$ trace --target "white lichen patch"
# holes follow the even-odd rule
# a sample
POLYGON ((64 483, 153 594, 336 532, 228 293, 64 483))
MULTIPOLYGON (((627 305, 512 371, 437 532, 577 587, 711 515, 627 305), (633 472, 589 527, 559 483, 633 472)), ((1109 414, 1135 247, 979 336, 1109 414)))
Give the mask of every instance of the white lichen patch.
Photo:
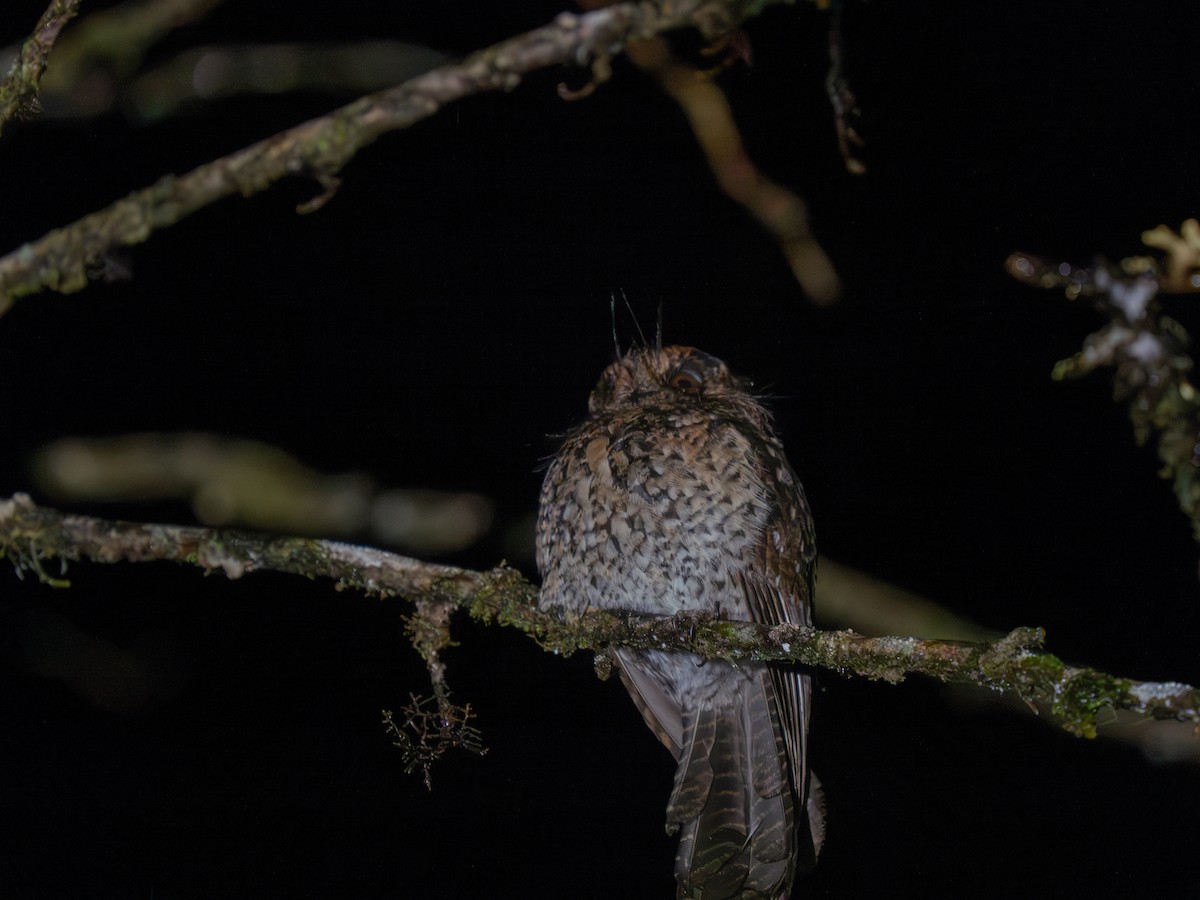
POLYGON ((1148 332, 1140 332, 1137 336, 1126 348, 1126 353, 1143 365, 1153 365, 1159 363, 1165 355, 1165 351, 1161 341, 1158 337, 1148 332))
POLYGON ((1177 682, 1146 682, 1133 685, 1129 690, 1129 694, 1144 706, 1158 705, 1165 701, 1170 700, 1195 691, 1192 686, 1177 682))
POLYGON ((1136 323, 1144 317, 1150 302, 1156 294, 1158 287, 1154 279, 1145 277, 1130 281, 1119 281, 1102 268, 1097 268, 1095 275, 1096 286, 1107 293, 1112 304, 1121 310, 1129 322, 1136 323))
POLYGON ((230 556, 223 552, 219 547, 206 543, 199 548, 197 555, 197 562, 208 570, 221 569, 228 578, 232 580, 240 579, 248 569, 245 561, 230 556))

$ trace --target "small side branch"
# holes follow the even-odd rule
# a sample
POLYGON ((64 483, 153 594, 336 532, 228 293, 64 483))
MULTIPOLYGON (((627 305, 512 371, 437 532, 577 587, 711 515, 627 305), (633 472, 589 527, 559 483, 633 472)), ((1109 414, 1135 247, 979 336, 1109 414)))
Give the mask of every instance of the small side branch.
POLYGON ((401 597, 417 605, 414 620, 430 609, 437 621, 417 621, 412 631, 420 650, 437 652, 448 639, 442 636, 451 606, 465 608, 478 620, 521 629, 546 649, 563 655, 582 649, 604 653, 613 645, 690 651, 709 658, 769 660, 800 663, 897 683, 914 672, 952 683, 972 684, 1014 694, 1029 703, 1046 706, 1062 727, 1080 736, 1095 736, 1097 715, 1106 708, 1124 709, 1148 718, 1175 719, 1200 724, 1200 692, 1188 684, 1139 682, 1068 664, 1039 649, 1045 634, 1038 628, 1019 628, 995 642, 958 642, 899 637, 868 638, 849 631, 821 631, 794 625, 771 626, 692 615, 658 618, 599 610, 567 623, 536 608, 537 588, 505 565, 483 572, 426 563, 382 551, 330 541, 280 537, 193 527, 125 523, 71 515, 36 506, 25 494, 0 501, 0 554, 8 557, 21 573, 30 572, 51 583, 64 584, 46 574, 44 563, 50 560, 88 560, 104 563, 162 560, 188 564, 236 578, 254 571, 273 571, 334 580, 338 589, 351 588, 384 597, 401 597))
POLYGON ((7 122, 17 117, 29 114, 35 110, 39 84, 47 63, 47 58, 59 34, 66 23, 77 15, 81 0, 53 0, 38 22, 31 36, 24 44, 10 71, 0 83, 0 133, 7 122))
POLYGON ((1020 252, 1011 255, 1006 264, 1009 273, 1022 282, 1039 287, 1063 289, 1069 298, 1087 297, 1108 322, 1086 338, 1080 352, 1054 366, 1052 378, 1081 377, 1104 365, 1114 370, 1114 399, 1126 402, 1137 442, 1142 445, 1156 435, 1158 454, 1163 465, 1159 475, 1172 481, 1180 509, 1191 518, 1194 538, 1200 542, 1200 392, 1190 377, 1195 364, 1186 350, 1192 341, 1182 326, 1164 313, 1159 293, 1193 293, 1200 289, 1200 223, 1189 219, 1177 233, 1163 226, 1142 234, 1145 245, 1165 251, 1165 261, 1143 256, 1128 257, 1113 266, 1101 260, 1093 266, 1081 268, 1020 252))
POLYGON ((0 259, 0 314, 17 298, 50 288, 67 294, 85 288, 89 264, 113 249, 144 242, 154 230, 168 227, 201 208, 233 194, 253 195, 288 175, 306 175, 328 185, 355 154, 385 133, 411 126, 460 98, 489 91, 514 89, 528 73, 560 64, 590 65, 620 51, 627 42, 690 25, 708 36, 723 33, 747 16, 782 0, 644 0, 633 3, 623 3, 579 16, 563 13, 548 25, 476 52, 461 63, 439 67, 386 90, 368 95, 329 114, 297 126, 179 176, 166 176, 151 186, 22 247, 0 259))

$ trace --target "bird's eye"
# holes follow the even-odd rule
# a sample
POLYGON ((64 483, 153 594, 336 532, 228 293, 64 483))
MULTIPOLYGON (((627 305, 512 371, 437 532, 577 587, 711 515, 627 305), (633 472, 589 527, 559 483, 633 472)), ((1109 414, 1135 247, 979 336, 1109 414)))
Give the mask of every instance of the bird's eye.
POLYGON ((686 364, 675 371, 669 381, 670 387, 688 394, 699 395, 703 379, 702 373, 693 366, 686 364))

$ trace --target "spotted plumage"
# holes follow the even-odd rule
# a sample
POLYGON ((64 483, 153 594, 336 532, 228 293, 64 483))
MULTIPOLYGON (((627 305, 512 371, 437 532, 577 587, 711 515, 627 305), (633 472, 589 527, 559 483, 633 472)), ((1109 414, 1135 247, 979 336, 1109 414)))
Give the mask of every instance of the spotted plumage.
MULTIPOLYGON (((810 624, 815 552, 812 518, 802 489, 786 459, 768 413, 721 361, 690 347, 637 348, 608 367, 590 397, 588 419, 566 437, 544 480, 537 527, 537 562, 543 578, 540 606, 576 616, 589 608, 621 609, 651 614, 702 611, 733 619, 810 624)), ((810 676, 798 670, 766 665, 704 661, 690 654, 620 649, 616 655, 623 681, 647 723, 679 763, 667 811, 667 828, 681 836, 675 865, 679 898, 780 898, 789 896, 795 872, 813 864, 823 831, 806 763, 810 676)))

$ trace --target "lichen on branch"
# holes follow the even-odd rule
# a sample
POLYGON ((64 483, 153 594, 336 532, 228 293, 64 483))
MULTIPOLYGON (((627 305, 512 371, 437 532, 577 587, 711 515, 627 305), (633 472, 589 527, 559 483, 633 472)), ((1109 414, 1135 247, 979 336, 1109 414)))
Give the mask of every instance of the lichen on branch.
POLYGON ((0 82, 0 133, 7 122, 36 110, 39 83, 46 68, 48 55, 62 29, 77 13, 82 0, 53 0, 37 23, 31 36, 23 45, 9 72, 0 82))
POLYGON ((1157 434, 1158 454, 1163 464, 1160 475, 1172 482, 1180 508, 1192 521, 1194 537, 1200 542, 1200 394, 1190 378, 1194 363, 1187 349, 1192 341, 1181 325, 1164 313, 1159 293, 1193 293, 1200 289, 1200 223, 1189 219, 1177 233, 1163 225, 1141 235, 1146 246, 1165 251, 1166 260, 1136 255, 1113 265, 1101 260, 1089 268, 1054 262, 1023 252, 1012 254, 1006 264, 1009 273, 1022 282, 1043 288, 1061 288, 1069 298, 1086 297, 1108 321, 1085 339, 1081 351, 1056 365, 1052 374, 1056 380, 1081 377, 1102 366, 1114 368, 1114 399, 1126 402, 1137 442, 1141 445, 1157 434))
MULTIPOLYGON (((0 550, 17 568, 57 585, 65 582, 47 575, 44 562, 87 560, 98 562, 169 560, 238 578, 255 571, 273 571, 333 580, 337 589, 349 588, 384 597, 399 597, 415 604, 410 631, 416 645, 435 668, 438 651, 449 644, 449 609, 464 608, 478 621, 521 629, 547 650, 564 655, 583 649, 605 655, 612 645, 691 651, 707 658, 768 660, 804 664, 896 683, 913 674, 1010 693, 1048 710, 1061 727, 1077 735, 1094 737, 1098 715, 1107 708, 1124 709, 1148 718, 1181 720, 1200 724, 1200 693, 1189 684, 1147 683, 1070 665, 1040 649, 1044 636, 1039 628, 1019 628, 997 641, 966 642, 897 637, 868 638, 850 631, 821 631, 798 625, 767 625, 692 614, 661 618, 598 609, 570 622, 536 608, 537 588, 506 565, 482 572, 422 562, 382 551, 335 542, 181 526, 125 523, 65 514, 35 505, 25 494, 0 501, 0 550)), ((435 694, 440 703, 449 703, 444 680, 439 688, 435 677, 435 694)))

